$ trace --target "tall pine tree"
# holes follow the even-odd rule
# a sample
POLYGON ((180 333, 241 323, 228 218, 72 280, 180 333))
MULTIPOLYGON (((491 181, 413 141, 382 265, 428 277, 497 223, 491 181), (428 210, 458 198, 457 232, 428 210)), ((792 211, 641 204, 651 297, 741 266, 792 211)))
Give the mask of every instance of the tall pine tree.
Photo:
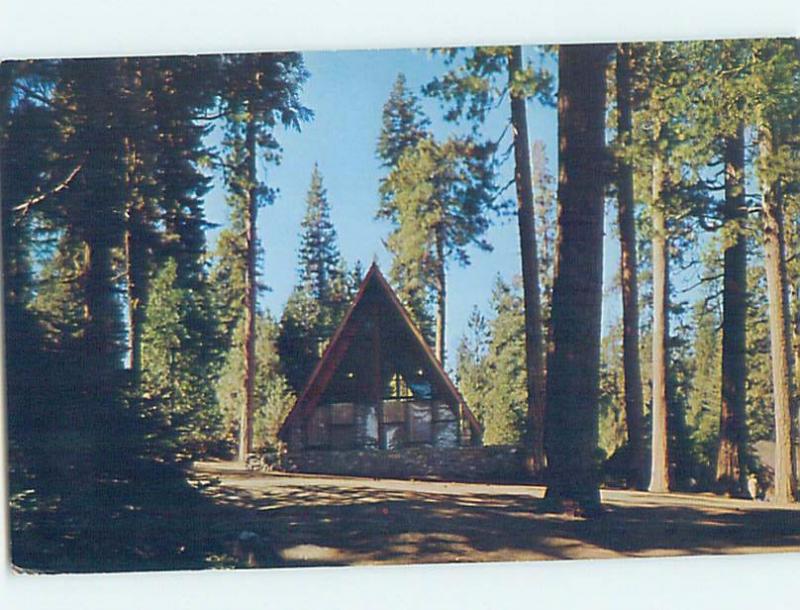
POLYGON ((278 341, 282 364, 290 385, 296 393, 300 392, 343 316, 350 299, 347 274, 338 246, 335 228, 330 217, 330 205, 321 172, 315 163, 306 200, 306 211, 301 223, 300 246, 298 252, 298 282, 290 296, 281 320, 281 330, 278 341))

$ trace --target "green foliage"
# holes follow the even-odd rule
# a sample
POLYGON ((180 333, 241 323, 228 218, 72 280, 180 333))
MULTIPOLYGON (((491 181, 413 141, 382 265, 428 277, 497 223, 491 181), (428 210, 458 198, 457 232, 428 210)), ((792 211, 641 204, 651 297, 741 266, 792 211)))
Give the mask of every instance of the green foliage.
POLYGON ((248 243, 247 225, 255 220, 253 211, 272 203, 278 192, 258 176, 256 158, 268 163, 279 163, 281 151, 273 130, 279 125, 299 130, 301 123, 311 118, 312 112, 303 106, 299 98, 302 86, 308 76, 301 55, 294 53, 227 55, 221 61, 221 113, 224 119, 224 134, 221 152, 215 160, 222 171, 226 186, 226 200, 230 209, 229 224, 220 234, 215 255, 216 263, 211 279, 216 289, 216 299, 226 342, 230 342, 234 331, 243 315, 248 258, 252 249, 256 258, 256 269, 261 252, 259 240, 252 244, 248 243))
MULTIPOLYGON (((456 121, 464 117, 476 127, 485 121, 487 115, 506 94, 518 97, 537 97, 542 104, 552 105, 554 100, 553 76, 545 67, 534 68, 530 63, 517 73, 513 82, 508 83, 508 65, 512 51, 511 46, 485 46, 468 48, 451 48, 441 50, 450 69, 441 77, 436 78, 424 88, 426 95, 438 98, 447 109, 445 117, 447 121, 456 121)), ((540 48, 540 61, 549 55, 548 49, 540 48)))
POLYGON ((769 322, 765 272, 763 265, 757 257, 748 272, 749 297, 747 319, 747 360, 748 364, 747 387, 747 428, 750 444, 763 440, 774 440, 774 405, 771 370, 769 322))
POLYGON ((344 315, 360 280, 360 272, 355 270, 357 277, 349 276, 341 257, 336 238, 336 232, 330 217, 330 206, 319 169, 315 164, 306 200, 306 211, 301 224, 301 243, 298 255, 298 283, 290 295, 282 315, 278 343, 282 366, 290 386, 296 393, 300 392, 344 315))
POLYGON ((142 396, 169 429, 169 437, 181 451, 190 453, 207 449, 219 435, 220 417, 213 386, 213 363, 199 330, 207 325, 196 326, 191 322, 209 316, 209 312, 203 310, 205 304, 189 289, 178 287, 177 262, 171 259, 166 261, 153 281, 143 332, 143 357, 142 396))
POLYGON ((531 150, 532 176, 534 191, 534 209, 536 216, 536 238, 539 260, 539 284, 541 292, 541 312, 544 331, 542 336, 549 337, 551 301, 553 280, 555 264, 555 252, 557 217, 556 193, 557 187, 557 182, 554 176, 550 173, 547 154, 544 143, 539 139, 532 143, 531 150))
POLYGON ((426 137, 415 146, 406 150, 381 185, 383 200, 377 217, 391 220, 395 226, 387 241, 387 247, 394 256, 391 276, 400 296, 410 307, 417 321, 424 329, 426 317, 422 308, 432 293, 444 289, 439 285, 448 261, 452 259, 464 266, 470 263, 468 247, 472 246, 489 251, 492 246, 483 238, 490 225, 488 214, 497 209, 495 202, 497 191, 494 181, 493 144, 477 144, 471 138, 452 138, 441 144, 431 137, 426 137))
POLYGON ((459 388, 469 406, 484 427, 483 443, 487 445, 516 445, 522 442, 527 409, 523 302, 518 281, 512 287, 498 278, 493 293, 491 303, 494 318, 487 321, 475 309, 470 319, 468 332, 459 345, 456 377, 459 388))
POLYGON ((604 453, 606 458, 611 456, 624 445, 627 438, 627 430, 625 422, 624 377, 621 354, 622 350, 622 327, 618 324, 604 336, 601 345, 600 385, 598 439, 598 446, 604 453))
POLYGON ((417 97, 408 89, 405 76, 399 73, 389 97, 383 108, 382 115, 382 127, 377 146, 376 152, 384 167, 390 168, 395 166, 403 154, 407 149, 412 148, 422 139, 427 136, 430 121, 423 113, 417 97))
MULTIPOLYGON (((277 431, 294 403, 295 398, 280 370, 280 363, 276 343, 278 332, 278 325, 270 317, 259 316, 256 322, 256 365, 258 372, 255 385, 254 436, 255 451, 277 446, 277 431)), ((234 340, 225 362, 216 390, 222 416, 223 438, 233 446, 237 435, 241 409, 244 398, 242 380, 244 376, 244 361, 242 345, 244 337, 244 327, 241 323, 234 334, 234 340)))
POLYGON ((332 301, 337 292, 342 294, 345 274, 337 242, 336 231, 330 218, 330 205, 327 198, 327 192, 323 185, 323 176, 315 163, 306 200, 306 212, 301 224, 301 241, 298 255, 299 261, 298 277, 300 285, 320 302, 332 301))
POLYGON ((711 478, 715 471, 719 437, 721 389, 721 363, 722 341, 719 307, 706 307, 702 301, 696 304, 693 313, 693 325, 696 330, 692 350, 693 354, 693 369, 692 386, 688 401, 687 420, 694 457, 711 478))
POLYGON ((499 190, 494 182, 496 173, 495 144, 491 142, 480 143, 473 137, 453 137, 441 142, 425 130, 429 122, 419 106, 416 97, 406 89, 405 79, 400 77, 383 111, 384 127, 379 140, 378 154, 389 171, 380 184, 381 203, 377 214, 377 218, 389 220, 394 227, 385 244, 394 257, 390 277, 401 300, 425 335, 430 338, 433 317, 429 308, 436 297, 445 294, 445 272, 448 261, 454 259, 461 265, 469 265, 468 247, 473 246, 486 250, 492 249, 484 237, 489 225, 489 214, 503 207, 498 202, 499 190))

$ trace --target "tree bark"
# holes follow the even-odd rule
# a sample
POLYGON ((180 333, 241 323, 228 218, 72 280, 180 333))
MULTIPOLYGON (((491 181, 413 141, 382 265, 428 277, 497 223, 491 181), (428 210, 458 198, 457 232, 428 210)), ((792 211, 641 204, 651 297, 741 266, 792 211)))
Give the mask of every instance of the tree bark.
POLYGON ((566 45, 559 48, 558 130, 559 138, 558 236, 552 300, 552 345, 547 364, 545 445, 548 462, 548 485, 546 497, 555 508, 566 502, 581 511, 591 512, 600 508, 599 479, 595 457, 597 438, 603 259, 604 188, 607 162, 605 144, 605 69, 610 49, 607 45, 566 45))
POLYGON ((256 129, 255 120, 251 115, 246 126, 245 145, 247 156, 247 216, 245 220, 246 244, 246 266, 244 303, 245 311, 244 360, 245 361, 244 384, 245 395, 240 420, 239 443, 239 459, 244 462, 252 451, 253 443, 253 423, 256 364, 255 346, 256 340, 256 298, 257 294, 256 275, 257 238, 256 231, 257 209, 256 129))
MULTIPOLYGON (((623 362, 626 424, 630 455, 628 483, 630 487, 642 488, 646 479, 643 433, 643 395, 639 348, 638 264, 637 259, 633 168, 623 157, 617 162, 618 218, 620 237, 620 263, 623 315, 623 362)), ((620 44, 617 48, 616 75, 618 122, 618 137, 621 144, 630 143, 632 128, 630 68, 630 44, 620 44)))
POLYGON ((444 366, 445 350, 446 306, 446 273, 445 264, 443 228, 441 224, 436 226, 435 243, 437 260, 436 277, 436 314, 435 337, 435 354, 440 363, 444 366))
POLYGON ((746 415, 746 378, 747 256, 746 238, 743 232, 747 214, 744 189, 745 154, 744 143, 744 127, 740 124, 735 135, 725 139, 725 195, 724 218, 726 226, 735 230, 732 241, 727 241, 724 252, 722 338, 722 369, 720 431, 716 471, 716 484, 719 491, 734 496, 746 496, 746 452, 747 448, 746 415))
MULTIPOLYGON (((791 337, 785 245, 783 202, 779 179, 763 179, 769 172, 765 170, 762 174, 762 213, 764 225, 764 245, 769 311, 770 340, 775 424, 775 464, 774 485, 775 501, 779 503, 794 503, 796 494, 796 468, 794 452, 794 423, 791 337)), ((774 151, 774 135, 772 126, 761 119, 759 126, 759 138, 760 160, 763 169, 768 170, 766 166, 774 151)))
POLYGON ((668 378, 669 356, 668 346, 669 328, 669 310, 668 247, 666 213, 663 200, 664 172, 663 160, 660 153, 656 151, 653 158, 652 173, 652 220, 653 226, 652 249, 653 284, 652 366, 652 429, 651 472, 649 492, 666 492, 670 490, 670 469, 668 415, 668 378))
POLYGON ((85 360, 84 370, 89 389, 99 401, 110 395, 112 386, 109 381, 110 372, 121 367, 119 325, 121 314, 115 292, 112 250, 120 245, 122 232, 114 213, 115 206, 122 207, 122 157, 124 153, 110 128, 114 123, 114 110, 108 106, 107 92, 103 84, 115 76, 109 60, 98 63, 98 74, 94 82, 85 89, 85 115, 94 117, 82 138, 92 147, 80 176, 86 195, 81 207, 80 234, 84 244, 84 268, 82 278, 84 293, 85 334, 84 338, 85 360))
POLYGON ((142 326, 146 292, 146 258, 143 251, 142 234, 142 214, 138 180, 139 162, 134 148, 128 137, 125 142, 126 155, 127 191, 128 197, 125 210, 125 232, 124 236, 125 270, 127 289, 127 310, 129 363, 133 387, 138 388, 141 381, 142 365, 142 326))
MULTIPOLYGON (((524 96, 511 94, 511 119, 514 141, 515 165, 515 182, 516 186, 524 304, 527 392, 526 446, 529 453, 529 470, 535 474, 545 467, 543 424, 545 407, 544 384, 544 367, 538 257, 534 209, 530 151, 526 110, 526 100, 524 96)), ((509 88, 513 87, 516 76, 523 68, 522 48, 514 45, 508 64, 509 88)))

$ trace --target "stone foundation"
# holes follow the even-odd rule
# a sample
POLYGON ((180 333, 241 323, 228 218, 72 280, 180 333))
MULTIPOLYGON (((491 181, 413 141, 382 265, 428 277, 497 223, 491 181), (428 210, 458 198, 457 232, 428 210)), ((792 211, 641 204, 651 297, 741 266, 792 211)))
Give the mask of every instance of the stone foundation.
POLYGON ((311 450, 286 454, 283 459, 282 469, 291 472, 384 478, 467 481, 521 481, 526 479, 521 451, 514 447, 502 446, 480 447, 441 448, 426 447, 409 447, 391 451, 371 449, 355 450, 311 450))

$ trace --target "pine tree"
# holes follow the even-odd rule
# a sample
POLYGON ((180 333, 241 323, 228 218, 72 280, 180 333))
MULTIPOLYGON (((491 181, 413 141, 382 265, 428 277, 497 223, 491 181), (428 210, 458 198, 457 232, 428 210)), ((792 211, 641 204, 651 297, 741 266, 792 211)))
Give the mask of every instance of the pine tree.
MULTIPOLYGON (((529 469, 535 473, 545 466, 543 439, 544 411, 544 349, 538 247, 530 146, 528 134, 526 99, 535 94, 545 102, 549 102, 550 75, 544 70, 535 72, 523 63, 523 52, 520 46, 507 47, 477 47, 466 53, 462 64, 452 69, 441 79, 436 79, 426 87, 426 92, 443 100, 449 107, 446 118, 454 121, 465 115, 473 124, 473 131, 477 131, 494 105, 499 104, 503 95, 508 91, 510 103, 509 119, 512 133, 514 156, 514 168, 524 297, 525 301, 525 324, 528 410, 527 419, 527 449, 529 453, 529 469), (497 85, 503 76, 506 80, 504 89, 497 85)), ((444 50, 447 63, 452 65, 462 49, 444 50)))
POLYGON ((526 428, 527 407, 525 378, 524 309, 519 277, 512 286, 504 282, 498 276, 491 298, 493 317, 487 321, 475 309, 470 318, 468 335, 462 338, 459 348, 457 366, 457 380, 465 399, 482 424, 484 431, 482 439, 485 445, 522 445, 526 428))
POLYGON ((382 126, 376 150, 376 154, 385 168, 392 168, 397 164, 405 151, 415 146, 429 134, 430 120, 423 114, 418 98, 408 89, 405 74, 399 73, 389 97, 382 110, 382 126))
POLYGON ((169 259, 161 267, 152 284, 142 331, 142 395, 146 403, 153 404, 158 412, 153 414, 167 429, 167 441, 175 444, 175 451, 190 455, 208 450, 219 436, 220 418, 214 394, 212 364, 208 359, 201 335, 203 328, 194 326, 193 321, 203 317, 203 303, 191 289, 180 287, 176 261, 169 259))
POLYGON ((429 136, 404 153, 380 186, 384 201, 377 216, 392 220, 395 228, 385 243, 394 256, 391 276, 401 296, 405 296, 410 304, 420 305, 431 294, 435 311, 435 353, 443 362, 446 319, 446 270, 448 261, 452 259, 462 265, 469 265, 468 246, 472 245, 487 251, 492 248, 483 238, 489 226, 489 213, 496 209, 497 189, 494 182, 493 144, 477 144, 470 138, 451 138, 441 144, 429 136))
POLYGON ((257 305, 257 285, 259 244, 256 233, 257 210, 273 201, 276 193, 258 176, 257 159, 259 155, 268 162, 276 161, 280 153, 272 128, 279 123, 289 127, 299 128, 301 122, 310 117, 310 113, 299 101, 300 89, 307 76, 301 56, 293 53, 226 56, 222 66, 224 87, 223 97, 226 132, 223 144, 227 153, 224 163, 226 184, 228 188, 228 202, 231 207, 231 228, 221 241, 222 252, 232 259, 223 263, 230 277, 236 276, 243 286, 241 310, 245 326, 243 345, 245 364, 244 368, 239 447, 238 456, 241 461, 252 451, 256 356, 255 350, 257 305))
POLYGON ((306 201, 306 212, 301 224, 302 232, 299 253, 299 274, 300 282, 318 301, 327 302, 332 294, 343 281, 343 275, 341 258, 336 241, 336 232, 330 217, 330 208, 319 167, 315 164, 312 172, 311 181, 306 201))
POLYGON ((561 143, 559 158, 558 235, 552 307, 552 345, 547 364, 547 407, 545 439, 548 462, 548 485, 546 497, 556 507, 565 501, 575 504, 578 510, 592 512, 599 507, 598 475, 595 460, 597 441, 597 423, 601 322, 604 180, 598 180, 597 170, 607 164, 605 144, 605 70, 610 49, 603 45, 577 45, 559 47, 559 139, 561 143))
POLYGON ((751 84, 759 102, 754 106, 759 152, 757 168, 762 197, 761 203, 764 237, 765 266, 768 292, 772 377, 774 397, 776 454, 775 461, 775 500, 782 503, 794 502, 797 488, 796 460, 794 439, 797 427, 793 372, 793 358, 787 273, 784 187, 786 180, 787 161, 791 160, 791 149, 787 146, 793 136, 791 127, 796 124, 797 88, 784 89, 781 84, 797 82, 798 62, 793 41, 760 41, 753 44, 753 56, 757 64, 751 84))
POLYGON ((672 265, 689 252, 696 234, 691 228, 691 213, 701 214, 707 199, 697 188, 697 168, 706 164, 711 143, 695 122, 687 120, 694 103, 691 93, 703 84, 697 64, 702 58, 690 53, 685 43, 654 43, 633 48, 637 59, 631 81, 633 103, 632 138, 625 158, 636 161, 635 196, 648 203, 645 212, 650 219, 645 233, 648 237, 652 268, 651 417, 651 462, 649 490, 660 492, 668 491, 675 484, 685 456, 676 453, 684 443, 681 434, 683 414, 675 410, 681 402, 674 397, 672 383, 677 375, 669 369, 676 360, 671 352, 678 333, 670 331, 671 318, 680 306, 675 300, 675 287, 670 281, 672 265))
MULTIPOLYGON (((295 400, 286 380, 280 371, 280 361, 277 346, 278 325, 268 316, 259 315, 256 326, 257 331, 256 354, 259 374, 256 380, 254 392, 255 400, 253 422, 254 450, 261 451, 277 447, 278 442, 277 433, 295 400)), ((244 326, 241 322, 235 333, 232 349, 229 351, 216 389, 222 417, 223 438, 234 444, 238 436, 238 428, 241 423, 239 417, 239 407, 241 403, 241 381, 244 371, 243 351, 241 345, 244 338, 244 326)))
POLYGON ((634 191, 634 173, 632 165, 625 157, 624 147, 631 144, 632 130, 631 85, 631 45, 621 44, 617 46, 615 72, 616 80, 618 157, 616 170, 617 185, 618 220, 620 240, 620 276, 622 292, 623 320, 623 346, 625 415, 630 458, 628 484, 641 489, 646 478, 646 469, 644 453, 644 438, 642 426, 643 412, 643 398, 639 352, 638 268, 636 246, 636 233, 634 191))
MULTIPOLYGON (((403 155, 416 148, 422 140, 430 137, 429 129, 430 121, 422 109, 418 98, 408 87, 404 74, 399 73, 389 97, 382 110, 382 127, 376 148, 376 154, 382 165, 390 171, 398 165, 403 155)), ((405 269, 402 265, 393 263, 390 273, 390 277, 399 298, 411 315, 412 319, 430 344, 435 341, 434 318, 430 311, 431 299, 424 281, 415 275, 415 271, 405 269)), ((388 178, 384 178, 379 189, 381 200, 378 217, 390 219, 393 224, 398 224, 399 214, 384 186, 388 178)))
POLYGON ((315 164, 306 201, 306 212, 301 223, 298 276, 299 280, 288 300, 281 321, 281 331, 278 342, 281 359, 289 383, 295 392, 300 392, 342 318, 350 301, 350 292, 346 270, 338 247, 335 228, 330 218, 330 206, 319 169, 315 164))

